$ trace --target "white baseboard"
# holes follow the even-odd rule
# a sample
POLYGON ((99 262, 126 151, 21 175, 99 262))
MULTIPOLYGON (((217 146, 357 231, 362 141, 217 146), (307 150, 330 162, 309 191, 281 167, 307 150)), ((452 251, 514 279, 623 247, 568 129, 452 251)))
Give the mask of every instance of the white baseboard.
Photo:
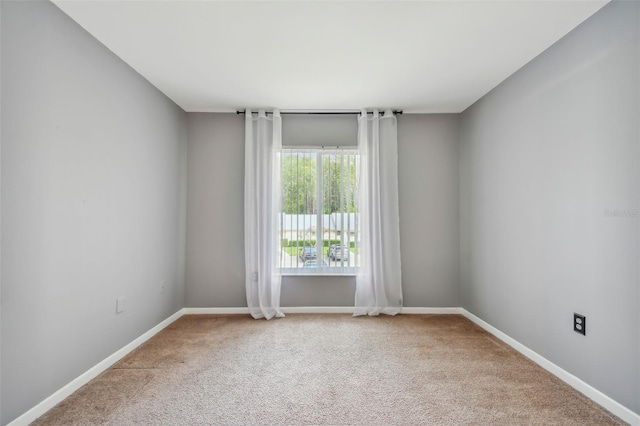
MULTIPOLYGON (((313 306, 311 307, 280 307, 284 314, 313 313, 331 314, 342 313, 352 314, 354 311, 354 307, 345 306, 343 307, 338 306, 338 307, 313 306)), ((184 308, 184 314, 214 314, 223 315, 244 314, 249 315, 249 309, 246 307, 238 307, 234 308, 226 307, 220 308, 184 308)))
POLYGON ((461 314, 485 330, 510 346, 566 383, 626 422, 632 425, 640 426, 640 415, 634 412, 570 373, 555 364, 512 338, 463 308, 460 308, 461 314))
MULTIPOLYGON (((336 307, 326 306, 314 306, 310 307, 281 307, 282 311, 286 314, 307 313, 332 314, 353 314, 354 310, 354 306, 340 306, 336 307)), ((400 314, 461 314, 461 308, 453 307, 434 308, 414 307, 402 307, 400 314)))
POLYGON ((249 309, 246 307, 221 307, 219 308, 184 308, 183 311, 185 315, 192 314, 245 314, 249 315, 249 309))
POLYGON ((430 308, 420 307, 403 307, 400 314, 462 314, 462 308, 456 307, 434 307, 430 308))
POLYGON ((333 307, 327 306, 312 306, 308 307, 280 307, 284 314, 305 314, 309 313, 328 314, 353 314, 354 310, 354 306, 337 306, 333 307))
POLYGON ((8 424, 8 426, 25 426, 31 423, 72 394, 81 387, 96 377, 132 351, 182 316, 183 314, 183 308, 116 352, 97 364, 53 394, 28 411, 8 424))

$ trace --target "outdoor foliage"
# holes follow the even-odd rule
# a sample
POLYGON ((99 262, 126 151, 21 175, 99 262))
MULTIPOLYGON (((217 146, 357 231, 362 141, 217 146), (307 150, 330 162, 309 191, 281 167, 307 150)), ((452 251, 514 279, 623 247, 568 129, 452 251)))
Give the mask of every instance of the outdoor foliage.
MULTIPOLYGON (((285 152, 282 158, 283 201, 282 205, 284 214, 316 214, 318 207, 317 193, 318 165, 318 159, 315 151, 309 151, 302 153, 298 152, 290 153, 285 152)), ((326 153, 321 156, 322 171, 323 213, 328 214, 339 212, 351 213, 356 211, 356 192, 357 188, 356 169, 356 160, 354 155, 348 155, 326 153)))

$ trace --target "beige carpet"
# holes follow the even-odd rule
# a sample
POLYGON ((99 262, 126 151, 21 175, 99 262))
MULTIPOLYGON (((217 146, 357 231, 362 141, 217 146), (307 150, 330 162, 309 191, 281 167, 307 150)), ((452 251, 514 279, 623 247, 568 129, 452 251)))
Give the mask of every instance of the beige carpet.
POLYGON ((35 425, 94 425, 319 424, 539 425, 615 425, 623 422, 460 315, 402 315, 394 317, 354 318, 348 315, 289 315, 285 318, 268 321, 251 319, 247 316, 222 316, 199 315, 183 317, 44 415, 35 425))

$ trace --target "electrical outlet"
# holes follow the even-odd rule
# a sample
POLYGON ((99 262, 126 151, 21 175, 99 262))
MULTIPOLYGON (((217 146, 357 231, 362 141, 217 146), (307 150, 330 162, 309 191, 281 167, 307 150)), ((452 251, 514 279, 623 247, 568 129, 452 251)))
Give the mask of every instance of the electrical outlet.
POLYGON ((164 293, 166 289, 166 281, 163 280, 162 282, 161 280, 160 293, 164 293))
POLYGON ((574 314, 574 331, 583 335, 586 335, 586 317, 582 315, 575 313, 574 314))
POLYGON ((116 314, 120 314, 124 312, 124 298, 120 298, 116 299, 116 314))

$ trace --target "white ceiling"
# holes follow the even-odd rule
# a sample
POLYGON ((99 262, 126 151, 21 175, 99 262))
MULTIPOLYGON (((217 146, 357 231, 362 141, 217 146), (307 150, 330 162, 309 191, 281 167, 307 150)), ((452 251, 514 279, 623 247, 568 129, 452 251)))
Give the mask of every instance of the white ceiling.
POLYGON ((277 107, 283 109, 350 109, 366 107, 397 108, 409 112, 461 112, 604 5, 608 1, 480 1, 182 1, 53 0, 56 5, 186 111, 233 111, 247 107, 277 107))

